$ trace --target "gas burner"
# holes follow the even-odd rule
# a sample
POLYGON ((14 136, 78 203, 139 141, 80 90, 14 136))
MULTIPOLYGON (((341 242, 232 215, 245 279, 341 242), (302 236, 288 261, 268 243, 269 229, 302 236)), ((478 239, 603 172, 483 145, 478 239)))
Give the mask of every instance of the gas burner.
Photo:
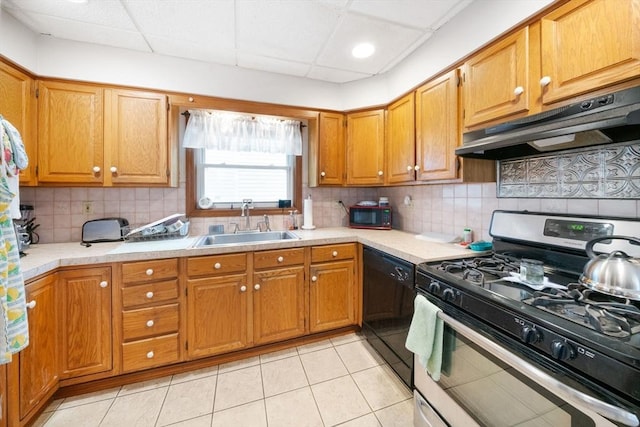
POLYGON ((534 293, 532 298, 527 299, 523 302, 550 312, 596 330, 606 335, 621 338, 628 338, 640 332, 640 305, 627 299, 610 296, 587 288, 582 285, 573 283, 569 285, 567 290, 554 289, 547 292, 540 291, 534 293))
POLYGON ((519 272, 519 260, 510 256, 495 253, 489 256, 452 261, 444 261, 435 267, 437 269, 446 272, 471 283, 485 285, 485 282, 491 282, 510 275, 511 272, 519 272))

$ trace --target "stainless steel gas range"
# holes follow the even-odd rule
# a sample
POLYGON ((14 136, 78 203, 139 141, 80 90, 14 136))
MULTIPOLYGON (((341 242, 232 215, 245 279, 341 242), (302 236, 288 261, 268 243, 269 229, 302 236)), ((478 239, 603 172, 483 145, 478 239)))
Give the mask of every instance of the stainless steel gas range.
MULTIPOLYGON (((418 292, 443 311, 437 315, 444 321, 442 372, 439 381, 434 381, 416 360, 414 381, 416 392, 415 426, 585 426, 640 425, 640 302, 594 291, 580 284, 579 277, 589 259, 585 251, 586 242, 601 236, 622 235, 637 237, 640 233, 640 220, 632 219, 561 215, 513 211, 494 211, 489 233, 493 236, 493 252, 451 261, 422 263, 417 267, 416 282, 418 292), (545 278, 542 284, 525 283, 520 275, 521 259, 542 260, 545 278)), ((640 257, 640 248, 623 240, 608 239, 595 244, 594 251, 605 253, 621 250, 633 257, 640 257)))

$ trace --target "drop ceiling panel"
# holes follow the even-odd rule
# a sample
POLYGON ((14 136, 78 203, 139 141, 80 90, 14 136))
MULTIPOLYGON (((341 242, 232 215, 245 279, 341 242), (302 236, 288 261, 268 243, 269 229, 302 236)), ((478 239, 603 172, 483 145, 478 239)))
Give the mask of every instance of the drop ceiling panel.
POLYGON ((316 61, 318 65, 361 73, 376 74, 397 55, 402 53, 423 35, 420 31, 358 15, 348 15, 341 23, 334 34, 329 40, 324 50, 316 61), (376 53, 369 58, 359 59, 355 58, 351 55, 351 51, 355 44, 361 42, 372 42, 376 47, 376 53))
MULTIPOLYGON (((40 15, 40 22, 45 21, 47 17, 53 17, 62 18, 70 22, 74 21, 134 31, 136 30, 135 26, 121 2, 112 0, 92 1, 85 4, 75 4, 65 0, 1 0, 2 8, 21 10, 28 15, 40 15)), ((36 29, 34 29, 38 32, 43 32, 36 29)))
POLYGON ((389 21, 420 29, 428 29, 437 28, 439 23, 443 16, 447 16, 452 10, 456 10, 460 3, 469 3, 469 0, 395 0, 389 1, 353 0, 350 6, 350 10, 383 20, 389 21))
POLYGON ((289 60, 304 62, 312 62, 339 21, 339 12, 334 8, 324 4, 307 1, 287 1, 270 2, 258 1, 241 1, 237 3, 237 47, 240 51, 289 60))
POLYGON ((226 65, 236 65, 236 50, 216 43, 211 43, 201 40, 196 42, 181 40, 169 37, 148 36, 147 41, 153 52, 164 55, 190 59, 226 65))
POLYGON ((250 69, 258 69, 271 72, 302 77, 306 76, 310 68, 310 64, 283 60, 275 58, 270 58, 263 56, 246 53, 238 53, 237 58, 237 64, 238 66, 250 69))
POLYGON ((352 72, 339 69, 335 69, 314 65, 308 74, 307 77, 314 79, 326 81, 334 83, 344 83, 369 77, 371 77, 371 74, 352 72))

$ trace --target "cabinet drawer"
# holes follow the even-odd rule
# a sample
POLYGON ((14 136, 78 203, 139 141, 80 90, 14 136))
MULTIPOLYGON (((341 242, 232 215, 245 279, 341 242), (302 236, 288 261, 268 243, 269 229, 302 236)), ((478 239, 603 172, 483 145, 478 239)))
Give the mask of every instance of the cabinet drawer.
POLYGON ((169 333, 178 331, 179 323, 179 308, 177 303, 173 304, 126 311, 123 312, 123 340, 125 341, 169 333))
POLYGON ((245 272, 247 265, 247 256, 244 252, 240 254, 217 255, 189 258, 187 262, 187 273, 189 277, 195 276, 224 274, 238 272, 245 272))
POLYGON ((129 307, 152 303, 169 301, 178 298, 178 283, 177 278, 173 280, 165 281, 126 287, 122 289, 123 307, 129 307))
POLYGON ((172 363, 179 361, 179 348, 178 333, 170 335, 147 339, 123 344, 123 371, 134 371, 172 363))
POLYGON ((152 281, 161 279, 176 278, 178 275, 178 263, 177 259, 165 259, 161 260, 145 261, 140 262, 124 263, 122 265, 122 269, 123 283, 126 284, 152 281))
POLYGON ((351 243, 349 244, 341 244, 311 247, 311 261, 312 263, 355 258, 356 254, 356 244, 351 243))
POLYGON ((291 249, 285 249, 254 252, 254 268, 259 269, 302 264, 304 263, 304 248, 295 248, 291 249))

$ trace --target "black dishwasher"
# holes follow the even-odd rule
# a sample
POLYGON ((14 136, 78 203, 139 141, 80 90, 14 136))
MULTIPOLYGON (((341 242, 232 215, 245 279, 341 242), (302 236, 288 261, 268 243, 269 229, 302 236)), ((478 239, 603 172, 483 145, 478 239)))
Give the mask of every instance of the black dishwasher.
POLYGON ((367 340, 406 384, 412 388, 413 353, 405 348, 405 343, 414 310, 414 299, 416 294, 414 286, 415 280, 415 265, 406 261, 366 246, 363 249, 363 331, 367 340))

